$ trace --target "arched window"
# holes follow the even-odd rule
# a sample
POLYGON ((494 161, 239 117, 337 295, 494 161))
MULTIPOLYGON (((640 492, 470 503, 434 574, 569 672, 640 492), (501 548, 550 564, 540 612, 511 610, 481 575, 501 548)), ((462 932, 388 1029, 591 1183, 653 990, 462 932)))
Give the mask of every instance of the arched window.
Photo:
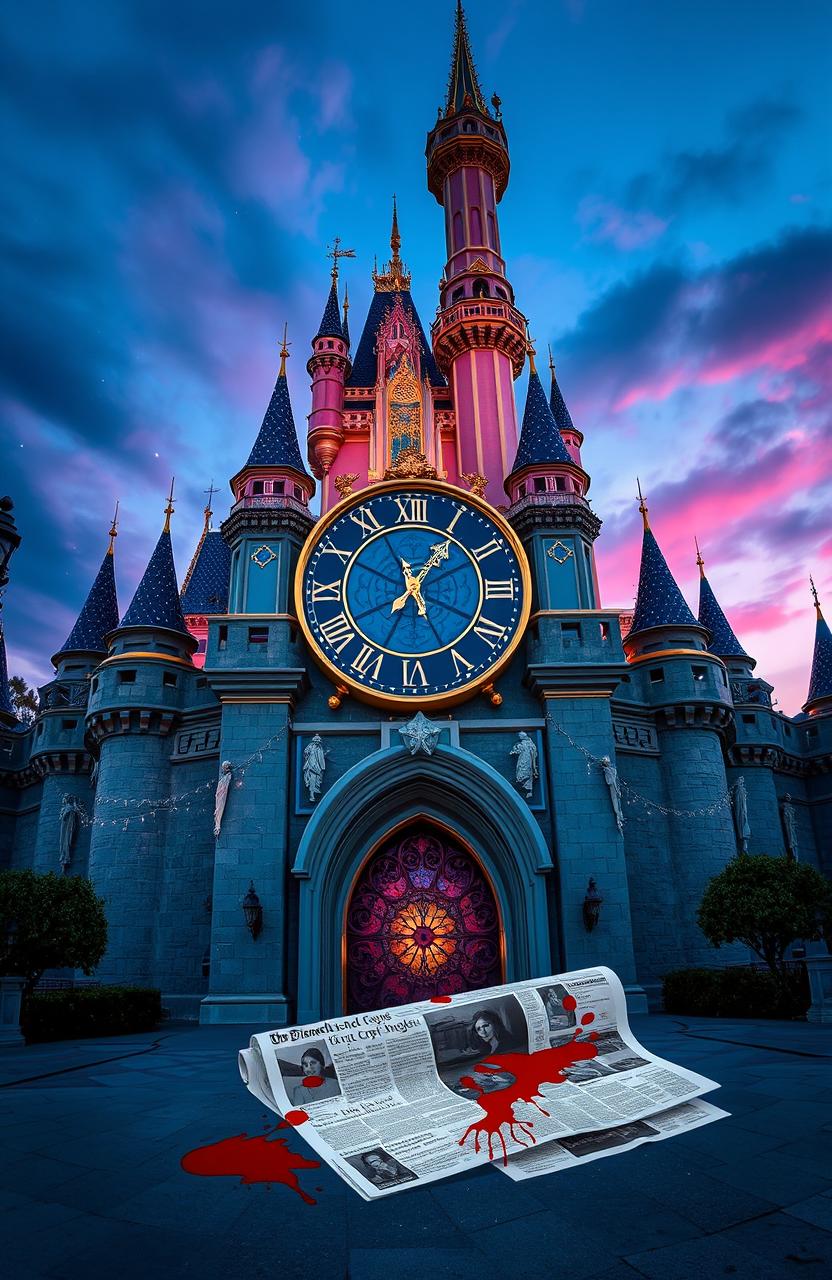
POLYGON ((487 283, 483 278, 478 278, 474 281, 472 293, 474 297, 477 298, 490 297, 490 291, 487 283))
POLYGON ((451 301, 455 303, 461 300, 464 296, 464 288, 460 287, 453 291, 451 301))
POLYGON ((508 296, 506 290, 500 286, 496 286, 495 289, 496 294, 504 299, 508 300, 508 296))

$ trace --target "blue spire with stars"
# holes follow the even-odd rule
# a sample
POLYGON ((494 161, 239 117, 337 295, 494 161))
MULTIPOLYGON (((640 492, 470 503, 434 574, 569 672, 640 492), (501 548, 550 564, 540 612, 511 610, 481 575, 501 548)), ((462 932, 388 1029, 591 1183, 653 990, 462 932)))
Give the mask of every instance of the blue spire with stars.
POLYGON ((704 563, 697 544, 697 560, 700 570, 700 587, 698 621, 710 634, 709 652, 721 658, 732 657, 748 658, 718 602, 704 572, 704 563))
POLYGON ((327 301, 316 338, 329 337, 335 337, 343 339, 344 335, 341 320, 337 289, 337 281, 334 275, 332 281, 327 301))
POLYGON ((59 652, 61 654, 69 652, 107 652, 105 637, 119 625, 119 615, 114 570, 114 557, 111 541, 85 602, 69 635, 59 652))
POLYGON ((554 363, 551 359, 551 349, 550 351, 550 362, 551 382, 549 404, 551 412, 559 431, 570 430, 575 430, 571 416, 563 398, 556 376, 554 363))
POLYGON ((246 463, 247 467, 262 466, 286 467, 308 477, 300 453, 286 375, 286 362, 289 352, 284 331, 279 374, 259 432, 246 463))
POLYGON ((185 622, 181 605, 170 534, 170 520, 173 509, 173 485, 171 485, 164 527, 144 574, 138 586, 128 609, 121 621, 120 627, 153 627, 182 633, 190 637, 185 622))
POLYGON ((649 524, 646 505, 639 489, 640 503, 644 527, 640 570, 637 595, 629 636, 654 627, 673 626, 688 626, 699 627, 669 569, 649 524))
POLYGON ((531 365, 525 406, 518 449, 512 469, 512 473, 528 466, 555 463, 575 464, 565 445, 549 405, 532 359, 529 360, 531 365))
POLYGON ((812 588, 817 616, 814 648, 808 695, 804 710, 823 700, 832 699, 832 632, 823 616, 817 592, 812 581, 812 588))
POLYGON ((231 559, 230 549, 218 530, 206 529, 195 558, 181 590, 181 602, 183 615, 208 615, 227 612, 231 559))

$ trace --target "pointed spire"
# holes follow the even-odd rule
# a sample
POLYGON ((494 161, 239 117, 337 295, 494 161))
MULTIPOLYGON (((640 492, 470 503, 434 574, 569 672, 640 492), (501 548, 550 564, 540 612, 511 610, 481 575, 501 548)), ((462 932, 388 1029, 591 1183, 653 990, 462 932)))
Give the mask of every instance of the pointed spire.
POLYGON ((284 322, 284 333, 282 343, 280 350, 280 355, 281 361, 279 369, 279 377, 286 377, 286 361, 290 354, 288 349, 291 344, 287 341, 288 335, 288 322, 284 322))
POLYGON ((343 305, 342 326, 343 337, 348 349, 350 348, 350 337, 348 321, 348 312, 350 307, 348 295, 348 288, 345 283, 345 288, 343 305))
POLYGON ((446 98, 445 117, 456 114, 464 110, 475 110, 484 115, 490 115, 483 98, 470 48, 466 22, 461 0, 457 2, 454 43, 446 98))
POLYGON ((120 624, 120 628, 133 627, 153 627, 182 633, 189 636, 182 612, 170 534, 170 521, 173 508, 173 483, 165 511, 165 523, 156 546, 131 602, 120 624))
POLYGON ((564 400, 557 381, 554 362, 552 356, 551 345, 549 348, 550 392, 549 402, 551 411, 560 432, 566 430, 575 431, 574 425, 564 400))
POLYGON ((715 596, 704 571, 704 561, 696 537, 695 540, 700 577, 698 621, 710 634, 709 651, 720 658, 736 657, 748 659, 749 655, 743 649, 715 596))
POLYGON ((817 591, 813 580, 810 575, 811 590, 816 612, 816 628, 812 667, 807 698, 803 709, 808 712, 820 710, 822 704, 832 702, 832 633, 823 615, 817 591))
POLYGON ((114 556, 114 550, 115 540, 117 536, 118 524, 118 518, 120 502, 117 499, 113 518, 109 532, 109 544, 107 552, 109 556, 114 556))
MULTIPOLYGON (((209 490, 205 491, 208 495, 208 500, 203 512, 204 520, 202 532, 183 581, 179 594, 184 597, 206 539, 209 533, 211 518, 213 514, 211 504, 214 492, 218 492, 213 485, 213 479, 209 485, 209 490)), ((192 613, 198 610, 191 610, 192 613)))
POLYGON ((653 627, 674 626, 688 626, 699 627, 669 569, 649 524, 647 506, 638 483, 639 508, 643 521, 643 537, 639 581, 633 619, 628 637, 653 627))
POLYGON ((107 653, 106 636, 118 626, 119 616, 114 570, 114 541, 117 534, 116 529, 118 510, 117 504, 109 535, 110 541, 95 579, 69 636, 53 658, 53 662, 62 655, 72 652, 107 653))
POLYGON ((207 520, 180 593, 182 609, 184 616, 219 614, 227 611, 231 561, 231 552, 220 531, 210 529, 207 520))
POLYGON ((512 469, 512 473, 528 466, 556 463, 566 463, 576 465, 568 451, 552 414, 533 361, 534 352, 530 345, 529 351, 531 367, 520 437, 517 452, 512 469))
POLYGON ((377 268, 377 263, 374 258, 374 267, 372 275, 375 292, 398 292, 409 291, 411 286, 411 274, 403 263, 400 256, 401 238, 398 225, 396 197, 394 193, 393 200, 392 223, 390 240, 391 256, 380 273, 377 268))
POLYGON ((287 328, 285 328, 283 344, 280 351, 281 363, 275 386, 258 434, 245 465, 249 467, 289 467, 308 479, 308 475, 302 460, 296 432, 286 373, 286 361, 289 356, 287 337, 287 328))
POLYGON ((343 332, 340 317, 340 309, 338 297, 336 267, 333 271, 333 277, 329 293, 317 334, 316 339, 327 337, 343 338, 343 332))

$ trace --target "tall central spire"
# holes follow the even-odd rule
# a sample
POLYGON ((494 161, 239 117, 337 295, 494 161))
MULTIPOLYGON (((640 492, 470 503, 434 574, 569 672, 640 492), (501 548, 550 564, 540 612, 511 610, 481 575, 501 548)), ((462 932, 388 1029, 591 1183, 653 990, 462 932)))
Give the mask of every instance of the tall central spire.
POLYGON ((390 241, 391 257, 380 273, 374 268, 372 275, 374 286, 376 292, 396 292, 409 291, 411 286, 411 275, 400 258, 401 237, 398 226, 396 197, 394 194, 393 201, 392 223, 390 241))
POLYGON ((457 4, 454 45, 446 97, 445 116, 448 117, 467 109, 475 109, 485 116, 489 114, 483 98, 470 48, 464 12, 460 0, 457 4))

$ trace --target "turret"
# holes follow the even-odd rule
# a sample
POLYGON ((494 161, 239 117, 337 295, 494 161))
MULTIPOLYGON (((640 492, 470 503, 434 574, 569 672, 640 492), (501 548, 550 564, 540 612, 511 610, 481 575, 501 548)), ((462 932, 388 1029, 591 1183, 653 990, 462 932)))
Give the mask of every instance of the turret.
POLYGON ((551 349, 549 345, 550 393, 549 402, 552 415, 573 461, 581 468, 581 462, 580 449, 584 439, 583 434, 574 426, 573 421, 562 394, 556 375, 556 371, 551 349))
POLYGON ((512 383, 524 366, 526 350, 525 319, 514 306, 514 292, 506 276, 499 235, 497 205, 507 186, 510 168, 507 141, 497 96, 492 97, 493 115, 484 102, 470 48, 463 9, 458 3, 453 54, 446 101, 426 142, 428 186, 444 209, 447 257, 441 284, 439 312, 432 328, 434 353, 439 366, 452 385, 456 413, 459 475, 478 474, 491 484, 491 493, 499 492, 516 451, 518 431, 512 383))
POLYGON ((832 713, 832 633, 823 615, 818 594, 813 579, 809 578, 816 612, 816 626, 812 665, 807 699, 803 709, 806 714, 813 717, 832 713))
POLYGON ((60 674, 69 665, 74 671, 79 669, 79 664, 89 668, 97 665, 107 652, 106 636, 118 626, 119 616, 114 567, 114 548, 118 524, 118 503, 115 510, 109 533, 109 543, 98 572, 69 636, 51 660, 60 674))
POLYGON ((187 629, 197 642, 197 649, 193 657, 194 665, 200 668, 204 665, 208 631, 208 618, 213 615, 223 614, 227 611, 231 560, 230 551, 220 531, 211 528, 211 500, 214 490, 211 483, 208 501, 203 513, 204 521, 201 535, 183 582, 180 594, 181 605, 187 629))
POLYGON ((709 633, 708 651, 722 659, 728 670, 733 701, 736 706, 751 704, 771 706, 772 685, 754 675, 756 660, 745 652, 720 605, 705 574, 704 562, 697 539, 694 539, 697 553, 696 561, 699 568, 700 582, 698 621, 709 633))
POLYGON ((306 365, 311 378, 312 408, 308 418, 308 458, 314 475, 322 481, 322 512, 326 511, 333 500, 328 476, 344 441, 343 415, 344 401, 344 384, 350 370, 348 339, 343 330, 337 291, 339 256, 355 256, 352 250, 341 250, 336 238, 330 291, 318 331, 312 342, 312 355, 306 365))

